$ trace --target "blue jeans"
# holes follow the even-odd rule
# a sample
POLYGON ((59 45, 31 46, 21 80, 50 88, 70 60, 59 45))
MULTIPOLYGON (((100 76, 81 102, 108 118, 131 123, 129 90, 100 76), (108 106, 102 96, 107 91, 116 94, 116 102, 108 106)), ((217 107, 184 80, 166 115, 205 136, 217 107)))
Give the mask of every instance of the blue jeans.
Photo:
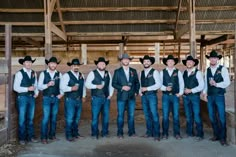
POLYGON ((160 137, 160 131, 159 116, 157 110, 157 96, 155 92, 154 94, 144 95, 141 98, 143 110, 145 116, 146 124, 146 135, 149 136, 160 137))
POLYGON ((41 139, 48 139, 48 138, 52 139, 56 134, 56 129, 57 117, 59 105, 59 99, 56 97, 43 96, 43 116, 41 124, 41 139), (50 128, 48 133, 48 126, 50 120, 50 128))
POLYGON ((18 137, 20 141, 24 141, 26 140, 30 141, 33 137, 34 139, 34 124, 33 124, 35 108, 35 98, 32 96, 17 96, 17 104, 19 116, 18 119, 18 127, 19 125, 18 132, 18 137))
POLYGON ((169 124, 169 114, 171 109, 172 109, 173 123, 174 136, 179 135, 180 135, 180 130, 179 113, 179 98, 175 95, 171 95, 165 94, 163 93, 162 99, 162 103, 163 119, 162 123, 163 131, 162 135, 168 136, 169 124))
POLYGON ((208 96, 208 104, 207 102, 208 108, 209 116, 213 130, 213 132, 214 136, 220 140, 226 140, 226 121, 225 104, 225 96, 223 95, 217 95, 215 96, 208 96))
POLYGON ((109 119, 110 103, 110 99, 108 99, 104 97, 98 97, 94 96, 93 95, 91 104, 92 110, 91 109, 92 115, 91 132, 92 137, 93 136, 94 136, 98 137, 99 133, 98 125, 99 123, 99 115, 101 112, 102 122, 102 132, 101 130, 102 136, 104 136, 108 135, 109 131, 108 132, 109 123, 109 119))
POLYGON ((185 111, 187 127, 186 128, 186 132, 188 136, 194 136, 194 130, 193 125, 194 127, 194 122, 195 120, 197 135, 195 136, 199 137, 202 137, 202 139, 204 135, 203 130, 203 126, 201 117, 200 112, 200 96, 198 95, 184 95, 183 98, 184 107, 185 111))
POLYGON ((65 134, 67 139, 71 139, 71 138, 79 136, 79 132, 78 127, 81 114, 82 106, 82 101, 83 100, 79 99, 68 98, 66 96, 65 101, 65 113, 66 129, 65 134))
POLYGON ((131 136, 135 134, 135 130, 134 115, 136 103, 135 99, 130 99, 126 101, 124 101, 118 100, 117 103, 117 108, 118 112, 117 119, 117 128, 118 126, 117 136, 119 136, 123 135, 124 118, 124 113, 126 108, 127 108, 127 112, 128 126, 128 135, 131 136))

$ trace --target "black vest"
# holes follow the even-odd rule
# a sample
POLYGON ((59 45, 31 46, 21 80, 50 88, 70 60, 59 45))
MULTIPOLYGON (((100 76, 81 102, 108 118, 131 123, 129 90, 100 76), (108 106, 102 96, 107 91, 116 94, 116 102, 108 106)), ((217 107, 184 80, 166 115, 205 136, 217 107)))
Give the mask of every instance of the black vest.
MULTIPOLYGON (((43 91, 43 95, 46 96, 56 96, 60 94, 59 84, 60 82, 60 73, 58 72, 57 71, 54 75, 53 79, 55 83, 54 86, 51 86, 47 88, 44 90, 43 91)), ((46 69, 44 72, 44 79, 43 84, 46 84, 51 81, 51 77, 49 73, 49 71, 48 73, 46 69)))
POLYGON ((79 85, 79 87, 77 91, 65 92, 65 96, 69 98, 75 99, 82 98, 83 94, 84 78, 82 77, 82 73, 79 72, 79 78, 77 79, 70 70, 68 73, 70 79, 68 83, 68 86, 72 87, 73 86, 77 84, 79 85))
POLYGON ((164 94, 175 94, 179 93, 179 82, 178 73, 178 69, 175 69, 172 74, 173 75, 169 76, 168 72, 165 68, 163 71, 163 85, 167 87, 169 83, 172 83, 172 91, 168 92, 170 91, 163 91, 164 94))
MULTIPOLYGON (((143 87, 147 87, 151 86, 155 84, 155 80, 153 76, 153 74, 155 70, 155 69, 152 68, 149 72, 145 78, 145 74, 144 69, 141 73, 141 86, 143 87)), ((155 90, 153 91, 148 91, 142 93, 144 94, 148 94, 146 95, 158 92, 155 90)))
POLYGON ((94 75, 94 81, 93 79, 92 84, 97 85, 103 84, 102 83, 103 80, 104 82, 104 87, 101 89, 92 89, 91 92, 92 96, 104 97, 108 97, 109 95, 109 91, 110 77, 108 71, 105 71, 104 77, 103 79, 97 70, 95 70, 93 71, 94 75))
MULTIPOLYGON (((28 74, 22 69, 19 71, 21 72, 23 77, 20 85, 22 87, 29 87, 33 85, 34 85, 35 81, 36 77, 35 79, 35 73, 32 69, 31 76, 31 78, 29 78, 28 74)), ((27 96, 32 96, 34 95, 34 91, 27 91, 29 92, 18 93, 18 95, 27 96)))
MULTIPOLYGON (((183 76, 185 88, 192 89, 198 86, 199 85, 196 75, 198 71, 198 69, 197 69, 188 76, 188 74, 187 70, 185 70, 183 76)), ((200 92, 196 92, 198 93, 193 93, 195 94, 191 93, 187 95, 200 95, 200 92)))
POLYGON ((220 65, 217 69, 214 76, 212 75, 210 67, 207 70, 207 78, 208 90, 207 94, 211 96, 214 95, 224 95, 225 91, 226 93, 225 89, 220 88, 213 86, 212 86, 209 84, 210 80, 209 82, 210 77, 214 77, 213 78, 216 83, 219 83, 223 81, 223 77, 221 73, 222 71, 222 67, 224 67, 220 65))

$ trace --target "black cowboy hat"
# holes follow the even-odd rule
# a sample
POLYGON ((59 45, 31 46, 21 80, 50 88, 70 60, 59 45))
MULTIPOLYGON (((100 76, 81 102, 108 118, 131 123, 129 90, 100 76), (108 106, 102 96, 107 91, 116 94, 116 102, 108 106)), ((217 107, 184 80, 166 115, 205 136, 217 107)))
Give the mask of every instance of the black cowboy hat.
POLYGON ((197 66, 199 62, 199 60, 197 59, 195 59, 190 55, 188 56, 187 57, 184 61, 183 59, 182 62, 186 67, 186 62, 189 60, 191 60, 195 63, 194 66, 197 66))
POLYGON ((212 58, 212 57, 221 59, 222 57, 222 55, 218 55, 218 53, 214 50, 211 51, 209 56, 207 55, 205 55, 207 59, 212 58))
POLYGON ((99 57, 97 61, 95 59, 94 62, 96 66, 99 62, 104 62, 107 66, 109 64, 109 60, 106 61, 104 57, 99 57))
POLYGON ((72 60, 70 64, 70 62, 67 62, 68 67, 69 66, 74 65, 82 65, 82 63, 80 63, 79 59, 76 58, 72 60))
POLYGON ((55 57, 51 57, 49 60, 45 59, 45 62, 48 66, 48 63, 53 62, 57 64, 58 64, 62 61, 57 61, 57 58, 55 57))
POLYGON ((126 59, 132 60, 133 58, 134 57, 130 57, 127 53, 123 53, 120 57, 118 57, 119 60, 126 59))
POLYGON ((153 57, 148 56, 150 55, 146 55, 142 58, 139 58, 140 61, 143 65, 143 61, 146 60, 150 60, 152 65, 153 64, 155 63, 155 58, 153 57))
POLYGON ((166 66, 168 64, 166 62, 171 59, 174 60, 176 66, 176 64, 177 64, 179 59, 178 58, 174 58, 173 55, 168 55, 168 57, 167 58, 163 58, 163 62, 166 66))
POLYGON ((26 56, 23 58, 18 60, 19 63, 22 64, 26 61, 32 61, 30 62, 34 63, 36 59, 32 60, 31 56, 26 56))

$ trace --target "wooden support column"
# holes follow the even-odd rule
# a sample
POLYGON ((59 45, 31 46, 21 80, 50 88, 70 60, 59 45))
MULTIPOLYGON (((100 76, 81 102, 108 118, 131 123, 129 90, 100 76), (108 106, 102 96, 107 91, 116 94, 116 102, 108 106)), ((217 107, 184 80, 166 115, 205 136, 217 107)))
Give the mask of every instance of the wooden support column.
POLYGON ((196 27, 195 22, 195 0, 189 0, 189 6, 190 22, 190 37, 189 35, 190 41, 190 52, 193 57, 196 58, 197 51, 195 50, 197 50, 196 47, 196 29, 195 25, 196 27))
MULTIPOLYGON (((236 99, 235 101, 236 95, 236 21, 235 24, 235 32, 234 37, 235 41, 234 45, 235 43, 234 48, 234 56, 233 54, 234 58, 234 63, 233 61, 234 65, 234 127, 236 124, 236 99)), ((233 137, 235 137, 234 141, 236 141, 236 127, 235 130, 235 136, 233 137)), ((236 143, 236 142, 234 143, 235 145, 236 143)))
POLYGON ((160 62, 160 43, 155 43, 155 59, 157 64, 161 63, 160 62))
POLYGON ((203 72, 203 70, 205 66, 205 56, 203 42, 205 38, 205 35, 201 35, 201 39, 200 50, 200 68, 203 72))
POLYGON ((181 42, 178 42, 178 55, 179 63, 181 63, 181 42))
POLYGON ((87 65, 87 44, 81 44, 82 55, 81 56, 82 62, 85 64, 83 65, 87 65))
POLYGON ((119 43, 119 56, 121 56, 124 52, 124 43, 119 43))
POLYGON ((55 7, 51 8, 50 1, 51 0, 44 0, 44 11, 45 33, 45 58, 49 59, 52 55, 52 40, 51 25, 51 13, 52 13, 51 9, 52 9, 55 7))
POLYGON ((233 56, 232 55, 232 51, 233 50, 229 49, 229 71, 230 75, 232 72, 232 58, 233 56))
POLYGON ((12 45, 12 26, 8 24, 6 24, 5 27, 5 57, 7 68, 7 74, 6 72, 7 77, 5 78, 7 78, 6 91, 5 89, 6 96, 5 100, 6 110, 5 125, 7 128, 7 141, 11 140, 10 139, 11 120, 12 99, 12 82, 11 67, 11 63, 12 45))

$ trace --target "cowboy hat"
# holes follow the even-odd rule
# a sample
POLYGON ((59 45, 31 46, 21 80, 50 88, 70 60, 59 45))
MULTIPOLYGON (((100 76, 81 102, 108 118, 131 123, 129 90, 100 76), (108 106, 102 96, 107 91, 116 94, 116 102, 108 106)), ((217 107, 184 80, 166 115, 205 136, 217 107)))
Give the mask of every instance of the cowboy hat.
POLYGON ((186 56, 188 57, 184 60, 182 60, 182 62, 186 67, 186 62, 189 60, 191 60, 195 63, 194 66, 197 66, 199 62, 199 60, 198 59, 194 59, 190 54, 190 56, 186 56))
POLYGON ((118 57, 119 60, 126 59, 132 60, 133 58, 134 57, 130 57, 127 53, 123 53, 120 57, 118 57))
POLYGON ((22 64, 26 61, 32 61, 30 62, 34 63, 36 59, 32 60, 31 56, 25 56, 25 57, 18 60, 19 63, 22 64))
POLYGON ((58 64, 62 61, 57 61, 57 58, 55 57, 51 57, 49 60, 45 59, 45 62, 48 66, 48 63, 52 62, 58 64))
POLYGON ((153 64, 155 63, 155 58, 153 57, 148 56, 150 55, 146 55, 142 58, 139 58, 140 61, 143 65, 143 61, 146 60, 150 60, 152 65, 153 64))
POLYGON ((211 58, 215 57, 213 58, 217 58, 221 59, 222 57, 222 55, 218 55, 218 53, 214 50, 211 51, 209 56, 207 55, 205 55, 207 59, 211 58))
POLYGON ((79 59, 76 58, 72 60, 70 64, 70 62, 67 62, 68 67, 69 66, 74 65, 82 65, 84 63, 80 63, 79 59))
POLYGON ((95 59, 94 62, 96 66, 99 62, 104 62, 107 66, 109 63, 109 59, 107 62, 104 57, 99 57, 97 61, 95 59))
POLYGON ((175 66, 178 62, 178 58, 174 58, 173 55, 168 55, 168 57, 167 58, 163 58, 163 62, 166 66, 167 65, 167 61, 171 59, 172 60, 174 60, 175 64, 175 66))

